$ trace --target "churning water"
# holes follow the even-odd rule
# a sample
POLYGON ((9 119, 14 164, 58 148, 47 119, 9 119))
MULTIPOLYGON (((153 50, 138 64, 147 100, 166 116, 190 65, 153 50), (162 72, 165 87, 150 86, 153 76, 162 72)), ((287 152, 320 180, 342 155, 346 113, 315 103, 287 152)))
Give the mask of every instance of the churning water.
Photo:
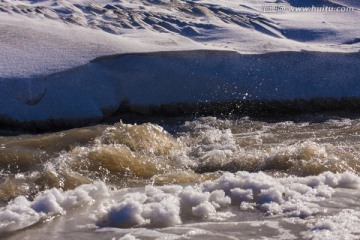
POLYGON ((258 239, 265 237, 272 239, 358 239, 360 235, 358 225, 360 221, 360 119, 330 118, 326 119, 312 116, 298 121, 262 121, 249 118, 224 118, 208 117, 167 122, 159 125, 153 123, 101 125, 45 134, 8 136, 0 136, 0 236, 10 239, 212 239, 258 239))

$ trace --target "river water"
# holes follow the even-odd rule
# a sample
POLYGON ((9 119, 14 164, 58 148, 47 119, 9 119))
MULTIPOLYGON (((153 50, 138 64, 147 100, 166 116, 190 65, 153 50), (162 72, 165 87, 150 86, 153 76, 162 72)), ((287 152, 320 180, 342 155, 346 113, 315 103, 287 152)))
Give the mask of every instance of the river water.
POLYGON ((360 160, 360 119, 335 117, 319 115, 309 115, 289 120, 260 120, 247 117, 208 117, 162 120, 139 124, 127 124, 120 122, 113 124, 104 124, 44 134, 16 134, 3 131, 0 140, 0 236, 5 239, 228 239, 360 239, 360 205, 360 160))

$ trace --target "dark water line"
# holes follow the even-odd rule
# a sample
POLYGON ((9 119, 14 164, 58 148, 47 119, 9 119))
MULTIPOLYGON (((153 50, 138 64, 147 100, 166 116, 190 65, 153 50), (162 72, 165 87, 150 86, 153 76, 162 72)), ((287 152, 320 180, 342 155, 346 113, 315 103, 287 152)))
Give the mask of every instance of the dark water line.
POLYGON ((156 105, 132 105, 126 102, 122 103, 116 112, 105 114, 103 118, 99 121, 89 119, 87 120, 70 122, 57 120, 26 122, 21 124, 18 122, 9 121, 3 122, 0 126, 0 136, 6 136, 17 135, 27 133, 32 134, 61 131, 78 127, 91 126, 101 124, 113 124, 122 120, 124 123, 139 124, 148 122, 165 126, 178 125, 184 122, 198 117, 211 116, 215 116, 219 118, 229 118, 250 117, 255 120, 270 122, 286 121, 290 120, 296 122, 323 122, 330 119, 345 118, 354 119, 360 117, 360 97, 345 97, 343 98, 323 98, 284 100, 244 100, 222 101, 192 104, 184 103, 156 105))

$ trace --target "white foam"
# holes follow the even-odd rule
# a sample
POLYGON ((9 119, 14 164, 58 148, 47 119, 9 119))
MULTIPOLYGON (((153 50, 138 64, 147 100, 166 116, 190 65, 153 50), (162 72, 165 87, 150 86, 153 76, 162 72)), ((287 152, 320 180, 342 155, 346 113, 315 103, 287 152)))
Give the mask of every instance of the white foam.
POLYGON ((126 234, 126 235, 118 239, 121 240, 137 240, 139 239, 134 236, 130 234, 126 234))
POLYGON ((144 224, 145 222, 144 218, 141 216, 142 208, 142 204, 139 202, 133 199, 129 198, 122 202, 118 205, 112 206, 109 211, 107 218, 108 221, 110 226, 117 227, 130 227, 138 225, 144 224))
POLYGON ((61 190, 54 188, 41 193, 31 202, 23 196, 20 196, 9 202, 7 206, 0 210, 0 232, 6 232, 13 231, 27 227, 47 218, 61 214, 66 214, 66 212, 74 208, 93 203, 99 196, 107 196, 108 190, 105 184, 101 182, 99 182, 89 185, 83 185, 73 190, 64 192, 61 190))
POLYGON ((88 217, 86 221, 82 222, 82 226, 94 226, 94 224, 101 228, 124 228, 137 227, 143 229, 150 227, 165 228, 185 224, 189 221, 204 221, 221 222, 240 216, 244 213, 258 211, 268 216, 275 216, 294 221, 290 219, 299 219, 305 224, 312 224, 312 230, 302 234, 322 239, 334 233, 338 236, 356 236, 357 229, 349 224, 337 224, 347 218, 351 221, 358 221, 358 213, 354 210, 345 210, 321 221, 321 216, 329 214, 321 203, 326 200, 331 203, 338 188, 359 189, 360 177, 350 173, 337 174, 328 172, 316 176, 275 178, 263 173, 236 172, 238 173, 225 173, 220 179, 205 182, 197 186, 189 186, 171 185, 160 187, 152 186, 136 189, 109 190, 104 183, 98 182, 93 184, 83 185, 73 190, 65 192, 59 189, 52 189, 42 192, 32 202, 20 196, 10 202, 6 207, 0 210, 0 228, 1 232, 15 231, 32 225, 42 220, 62 215, 66 215, 71 211, 81 211, 83 206, 92 206, 91 212, 85 213, 88 217))
POLYGON ((253 191, 250 189, 246 189, 246 190, 239 188, 235 188, 230 190, 231 198, 233 204, 239 204, 243 202, 247 202, 253 200, 253 191))
MULTIPOLYGON (((150 186, 146 188, 147 198, 139 198, 137 203, 133 202, 137 193, 131 194, 130 192, 120 205, 121 207, 131 199, 131 205, 135 211, 125 211, 127 212, 116 211, 116 216, 120 219, 125 219, 134 226, 141 224, 148 224, 159 227, 174 226, 182 223, 182 218, 198 217, 202 219, 210 219, 220 221, 234 216, 232 212, 223 211, 231 204, 240 206, 239 211, 247 209, 255 208, 267 214, 294 217, 307 218, 316 214, 322 211, 316 202, 325 198, 331 198, 335 191, 333 187, 329 186, 329 181, 325 179, 342 179, 349 175, 354 179, 360 180, 358 177, 349 173, 337 174, 327 172, 316 177, 298 178, 293 177, 282 179, 273 178, 263 173, 257 173, 239 172, 235 174, 226 173, 217 180, 205 182, 199 187, 193 187, 189 186, 182 189, 178 187, 176 191, 171 193, 164 193, 160 187, 156 187, 150 186), (317 178, 318 184, 314 185, 312 180, 317 178), (142 219, 139 221, 133 221, 133 219, 142 219)), ((107 212, 108 218, 113 215, 113 209, 107 212)), ((359 186, 345 184, 341 187, 357 187, 359 186)))
POLYGON ((337 214, 330 216, 324 217, 318 220, 313 224, 310 232, 303 233, 305 236, 315 240, 323 240, 327 239, 331 240, 340 239, 348 239, 350 240, 359 238, 360 231, 358 227, 360 220, 360 212, 356 210, 344 209, 337 214))
POLYGON ((226 196, 224 191, 222 190, 214 190, 216 191, 212 191, 209 197, 209 201, 217 208, 229 206, 231 202, 231 198, 228 196, 226 196))
POLYGON ((235 156, 237 155, 240 150, 236 142, 235 138, 230 129, 227 128, 223 129, 219 129, 217 125, 225 124, 220 120, 219 120, 214 117, 204 117, 191 122, 186 122, 183 127, 186 134, 186 130, 190 130, 190 135, 185 134, 180 138, 181 142, 184 142, 187 147, 186 150, 188 156, 196 158, 197 163, 201 165, 217 166, 220 167, 232 161, 235 156))
POLYGON ((30 207, 30 203, 25 197, 21 196, 8 203, 8 204, 5 208, 1 210, 0 215, 0 232, 8 232, 13 231, 27 227, 32 225, 37 222, 41 219, 42 215, 38 213, 30 207))
POLYGON ((205 218, 209 218, 214 215, 216 214, 216 209, 210 202, 206 201, 201 203, 195 207, 192 208, 192 211, 193 215, 198 217, 205 218))

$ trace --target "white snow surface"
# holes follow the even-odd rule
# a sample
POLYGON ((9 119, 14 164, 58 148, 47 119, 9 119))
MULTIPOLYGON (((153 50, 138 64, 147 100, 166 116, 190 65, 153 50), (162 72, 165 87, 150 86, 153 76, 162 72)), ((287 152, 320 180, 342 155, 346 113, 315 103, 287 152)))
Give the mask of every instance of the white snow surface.
POLYGON ((183 102, 198 102, 235 99, 246 97, 269 99, 358 96, 360 92, 356 83, 359 72, 359 43, 360 29, 357 24, 360 20, 359 5, 356 1, 344 0, 324 0, 316 2, 315 6, 336 6, 353 7, 353 12, 283 12, 271 13, 262 11, 264 6, 305 7, 314 5, 313 1, 299 1, 293 0, 273 1, 247 0, 243 1, 215 0, 186 1, 144 0, 115 1, 105 0, 18 0, 14 1, 0 0, 0 116, 8 120, 22 122, 31 121, 101 119, 104 111, 114 111, 124 99, 134 104, 163 104, 183 102), (90 62, 97 57, 130 53, 142 53, 187 50, 221 50, 215 54, 193 54, 188 56, 172 53, 161 55, 152 54, 149 59, 143 55, 118 56, 90 62), (302 51, 330 53, 302 56, 302 51), (224 51, 233 51, 241 54, 234 56, 224 51), (294 56, 289 52, 298 52, 300 57, 294 56), (277 52, 290 53, 277 56, 277 52))
MULTIPOLYGON (((52 73, 84 64, 98 56, 122 53, 143 52, 153 52, 167 50, 202 49, 217 49, 232 50, 244 53, 258 53, 284 51, 298 51, 302 50, 330 52, 352 52, 360 50, 356 39, 360 37, 360 30, 358 26, 360 15, 356 1, 341 0, 321 1, 321 5, 328 6, 338 5, 354 7, 354 11, 344 12, 298 12, 268 13, 263 11, 263 6, 297 6, 296 1, 290 0, 280 2, 259 0, 233 1, 226 0, 218 1, 213 0, 189 1, 180 0, 172 1, 131 0, 125 1, 97 0, 46 0, 42 1, 26 0, 0 0, 0 68, 1 78, 27 77, 52 73), (351 42, 355 40, 354 44, 342 44, 351 42)), ((313 6, 312 1, 301 1, 303 6, 313 6)))

